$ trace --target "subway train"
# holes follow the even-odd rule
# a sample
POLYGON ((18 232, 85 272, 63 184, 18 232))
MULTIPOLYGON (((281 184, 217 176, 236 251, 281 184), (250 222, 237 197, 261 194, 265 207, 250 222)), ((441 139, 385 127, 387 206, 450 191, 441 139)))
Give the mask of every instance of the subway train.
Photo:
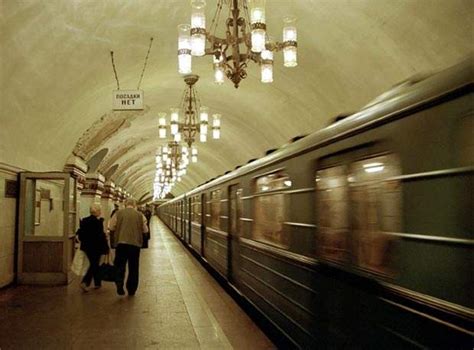
POLYGON ((473 62, 471 58, 436 74, 406 81, 378 98, 358 112, 214 179, 159 206, 158 215, 180 240, 232 291, 256 314, 277 344, 283 348, 392 348, 401 349, 430 348, 473 349, 473 177, 474 169, 473 62))

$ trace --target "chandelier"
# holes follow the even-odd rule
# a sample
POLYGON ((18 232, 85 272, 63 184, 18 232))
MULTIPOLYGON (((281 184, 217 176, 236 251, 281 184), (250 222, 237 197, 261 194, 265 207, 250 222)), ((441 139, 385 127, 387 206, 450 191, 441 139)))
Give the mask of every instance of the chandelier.
POLYGON ((252 61, 259 64, 261 68, 261 82, 266 83, 273 82, 273 52, 283 51, 284 67, 297 67, 297 31, 295 25, 296 18, 292 16, 284 17, 283 42, 274 42, 266 35, 265 0, 218 0, 217 8, 208 31, 206 27, 206 20, 204 11, 205 5, 205 0, 192 0, 191 25, 185 24, 178 25, 178 71, 182 74, 188 74, 192 72, 192 56, 213 55, 215 83, 222 84, 225 76, 231 80, 237 89, 241 80, 246 78, 248 62, 252 61), (226 20, 225 38, 220 38, 216 36, 217 27, 224 4, 229 7, 229 16, 226 20), (209 44, 206 48, 206 40, 209 44))
MULTIPOLYGON (((193 154, 197 155, 197 149, 193 145, 198 133, 200 142, 207 142, 208 129, 209 109, 201 104, 194 86, 200 77, 196 75, 185 75, 184 80, 187 85, 183 95, 181 108, 171 108, 169 128, 174 141, 178 143, 184 141, 192 150, 193 154), (180 113, 184 115, 184 119, 180 120, 180 113)), ((213 139, 220 139, 221 114, 213 114, 212 129, 212 135, 213 139)), ((159 138, 166 138, 168 126, 166 122, 166 113, 162 112, 159 115, 159 138)))
MULTIPOLYGON (((171 190, 176 183, 181 181, 182 176, 186 175, 186 169, 189 164, 189 150, 187 146, 181 146, 177 141, 172 141, 160 148, 159 152, 156 156, 156 173, 154 183, 154 198, 156 199, 165 197, 171 190)), ((193 148, 192 147, 191 156, 193 162, 197 162, 197 149, 193 148)))

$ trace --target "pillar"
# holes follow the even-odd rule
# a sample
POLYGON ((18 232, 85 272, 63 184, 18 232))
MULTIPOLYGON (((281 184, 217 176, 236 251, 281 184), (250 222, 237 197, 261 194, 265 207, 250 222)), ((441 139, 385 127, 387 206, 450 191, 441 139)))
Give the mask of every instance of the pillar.
POLYGON ((101 205, 101 197, 104 190, 104 184, 105 180, 104 176, 99 173, 93 173, 89 174, 86 174, 85 184, 81 194, 81 200, 80 217, 82 218, 86 217, 90 215, 90 206, 94 203, 101 205))

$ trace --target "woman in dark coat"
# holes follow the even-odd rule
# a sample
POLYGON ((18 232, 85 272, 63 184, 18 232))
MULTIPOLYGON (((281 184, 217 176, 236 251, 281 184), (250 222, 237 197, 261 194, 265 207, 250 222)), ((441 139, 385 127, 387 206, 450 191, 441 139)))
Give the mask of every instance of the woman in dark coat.
POLYGON ((99 204, 91 204, 90 211, 91 215, 81 220, 78 232, 79 239, 81 243, 80 249, 85 252, 90 262, 90 266, 86 274, 83 278, 80 285, 83 290, 87 292, 93 277, 94 283, 96 289, 101 287, 101 280, 99 274, 99 268, 100 256, 108 253, 109 248, 103 228, 103 219, 99 218, 101 214, 101 209, 99 204))
POLYGON ((143 212, 144 215, 146 219, 148 228, 148 233, 144 234, 143 243, 142 248, 148 248, 148 243, 150 239, 150 226, 151 212, 147 207, 143 212))

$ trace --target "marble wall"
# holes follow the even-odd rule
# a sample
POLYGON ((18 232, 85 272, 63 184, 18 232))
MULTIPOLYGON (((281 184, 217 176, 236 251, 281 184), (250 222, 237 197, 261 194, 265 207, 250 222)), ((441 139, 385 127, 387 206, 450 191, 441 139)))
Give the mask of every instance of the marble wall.
POLYGON ((5 184, 6 180, 17 180, 17 176, 15 171, 0 164, 0 288, 12 283, 14 279, 15 238, 15 230, 16 208, 17 202, 16 198, 6 198, 5 193, 5 184))

